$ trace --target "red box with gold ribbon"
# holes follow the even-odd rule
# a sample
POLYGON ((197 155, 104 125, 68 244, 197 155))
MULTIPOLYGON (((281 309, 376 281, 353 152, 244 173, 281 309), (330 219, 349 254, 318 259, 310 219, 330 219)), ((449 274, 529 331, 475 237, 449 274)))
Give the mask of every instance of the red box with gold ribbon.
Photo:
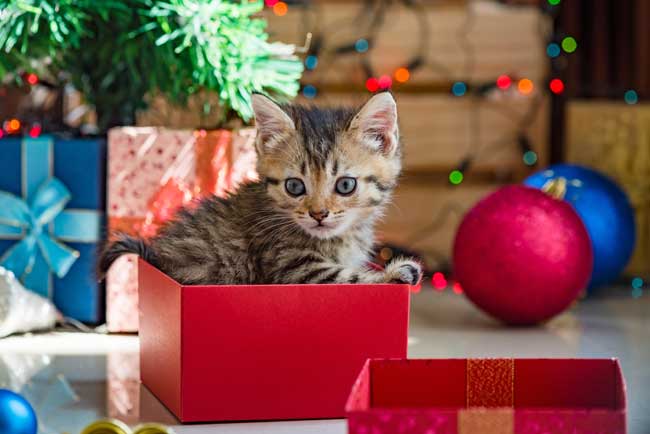
MULTIPOLYGON (((109 130, 108 138, 108 224, 109 234, 120 232, 147 237, 154 235, 160 225, 173 216, 180 206, 192 206, 193 200, 209 194, 224 195, 236 189, 239 184, 257 176, 255 170, 254 129, 199 131, 146 127, 122 127, 109 130)), ((107 275, 107 325, 110 332, 132 332, 138 330, 137 261, 135 255, 125 255, 114 263, 107 275)))
POLYGON ((626 399, 624 379, 618 361, 614 359, 449 359, 427 360, 375 360, 367 361, 356 381, 346 405, 349 434, 587 434, 624 434, 626 430, 626 399))

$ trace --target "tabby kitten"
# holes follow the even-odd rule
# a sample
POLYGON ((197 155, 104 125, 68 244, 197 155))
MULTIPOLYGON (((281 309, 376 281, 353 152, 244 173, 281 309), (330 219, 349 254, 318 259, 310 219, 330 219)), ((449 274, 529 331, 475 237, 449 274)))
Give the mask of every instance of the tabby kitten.
POLYGON ((373 227, 387 205, 401 169, 401 151, 398 133, 396 105, 391 93, 380 93, 371 98, 360 110, 310 108, 297 105, 280 106, 265 96, 253 95, 253 104, 258 132, 256 143, 260 181, 246 184, 228 198, 208 197, 193 209, 184 209, 153 238, 148 241, 123 235, 107 247, 100 260, 100 271, 105 272, 116 258, 125 253, 135 253, 183 284, 356 283, 402 282, 414 285, 420 281, 422 273, 420 264, 411 259, 395 259, 383 271, 369 270, 367 264, 373 241, 373 227))

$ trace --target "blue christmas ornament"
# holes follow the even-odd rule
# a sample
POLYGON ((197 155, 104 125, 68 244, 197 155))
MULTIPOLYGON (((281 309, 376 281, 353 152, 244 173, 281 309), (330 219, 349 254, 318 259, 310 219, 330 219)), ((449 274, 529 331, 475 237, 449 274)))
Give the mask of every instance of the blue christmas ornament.
POLYGON ((570 203, 581 217, 591 239, 594 256, 594 265, 589 289, 610 283, 618 277, 628 263, 634 249, 636 234, 634 213, 626 194, 613 180, 594 170, 582 166, 567 164, 557 164, 530 176, 523 182, 527 185, 538 188, 548 188, 556 180, 554 184, 564 190, 564 199, 570 203))
POLYGON ((6 389, 0 389, 0 433, 5 434, 37 434, 37 419, 33 409, 27 400, 18 394, 6 389))

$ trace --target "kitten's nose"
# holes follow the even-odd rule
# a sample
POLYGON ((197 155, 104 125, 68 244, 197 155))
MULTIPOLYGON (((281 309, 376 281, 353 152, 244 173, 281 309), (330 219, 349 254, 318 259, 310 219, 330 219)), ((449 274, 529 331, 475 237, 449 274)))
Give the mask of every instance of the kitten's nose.
POLYGON ((324 209, 323 210, 317 211, 309 211, 309 215, 314 219, 319 222, 320 222, 325 219, 328 215, 329 214, 328 210, 324 209))

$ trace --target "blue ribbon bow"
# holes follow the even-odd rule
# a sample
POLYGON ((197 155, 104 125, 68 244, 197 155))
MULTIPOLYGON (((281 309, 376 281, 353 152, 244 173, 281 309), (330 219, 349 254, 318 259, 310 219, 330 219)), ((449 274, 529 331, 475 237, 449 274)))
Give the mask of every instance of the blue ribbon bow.
POLYGON ((101 215, 97 210, 64 209, 71 198, 71 193, 61 181, 51 176, 53 140, 47 136, 37 139, 24 139, 22 145, 22 163, 23 199, 4 191, 0 191, 0 239, 10 238, 19 240, 0 257, 0 265, 12 271, 27 287, 44 296, 51 297, 51 271, 59 278, 64 277, 79 256, 79 252, 65 245, 60 241, 87 242, 95 242, 99 239, 101 215))
POLYGON ((0 224, 19 228, 26 233, 25 237, 5 252, 0 261, 0 265, 13 271, 19 278, 23 279, 25 275, 31 273, 39 250, 49 267, 59 278, 63 278, 79 255, 77 251, 70 248, 57 241, 51 236, 47 226, 61 213, 70 198, 70 194, 67 188, 56 178, 51 178, 38 188, 29 205, 23 200, 9 193, 0 191, 0 224))

